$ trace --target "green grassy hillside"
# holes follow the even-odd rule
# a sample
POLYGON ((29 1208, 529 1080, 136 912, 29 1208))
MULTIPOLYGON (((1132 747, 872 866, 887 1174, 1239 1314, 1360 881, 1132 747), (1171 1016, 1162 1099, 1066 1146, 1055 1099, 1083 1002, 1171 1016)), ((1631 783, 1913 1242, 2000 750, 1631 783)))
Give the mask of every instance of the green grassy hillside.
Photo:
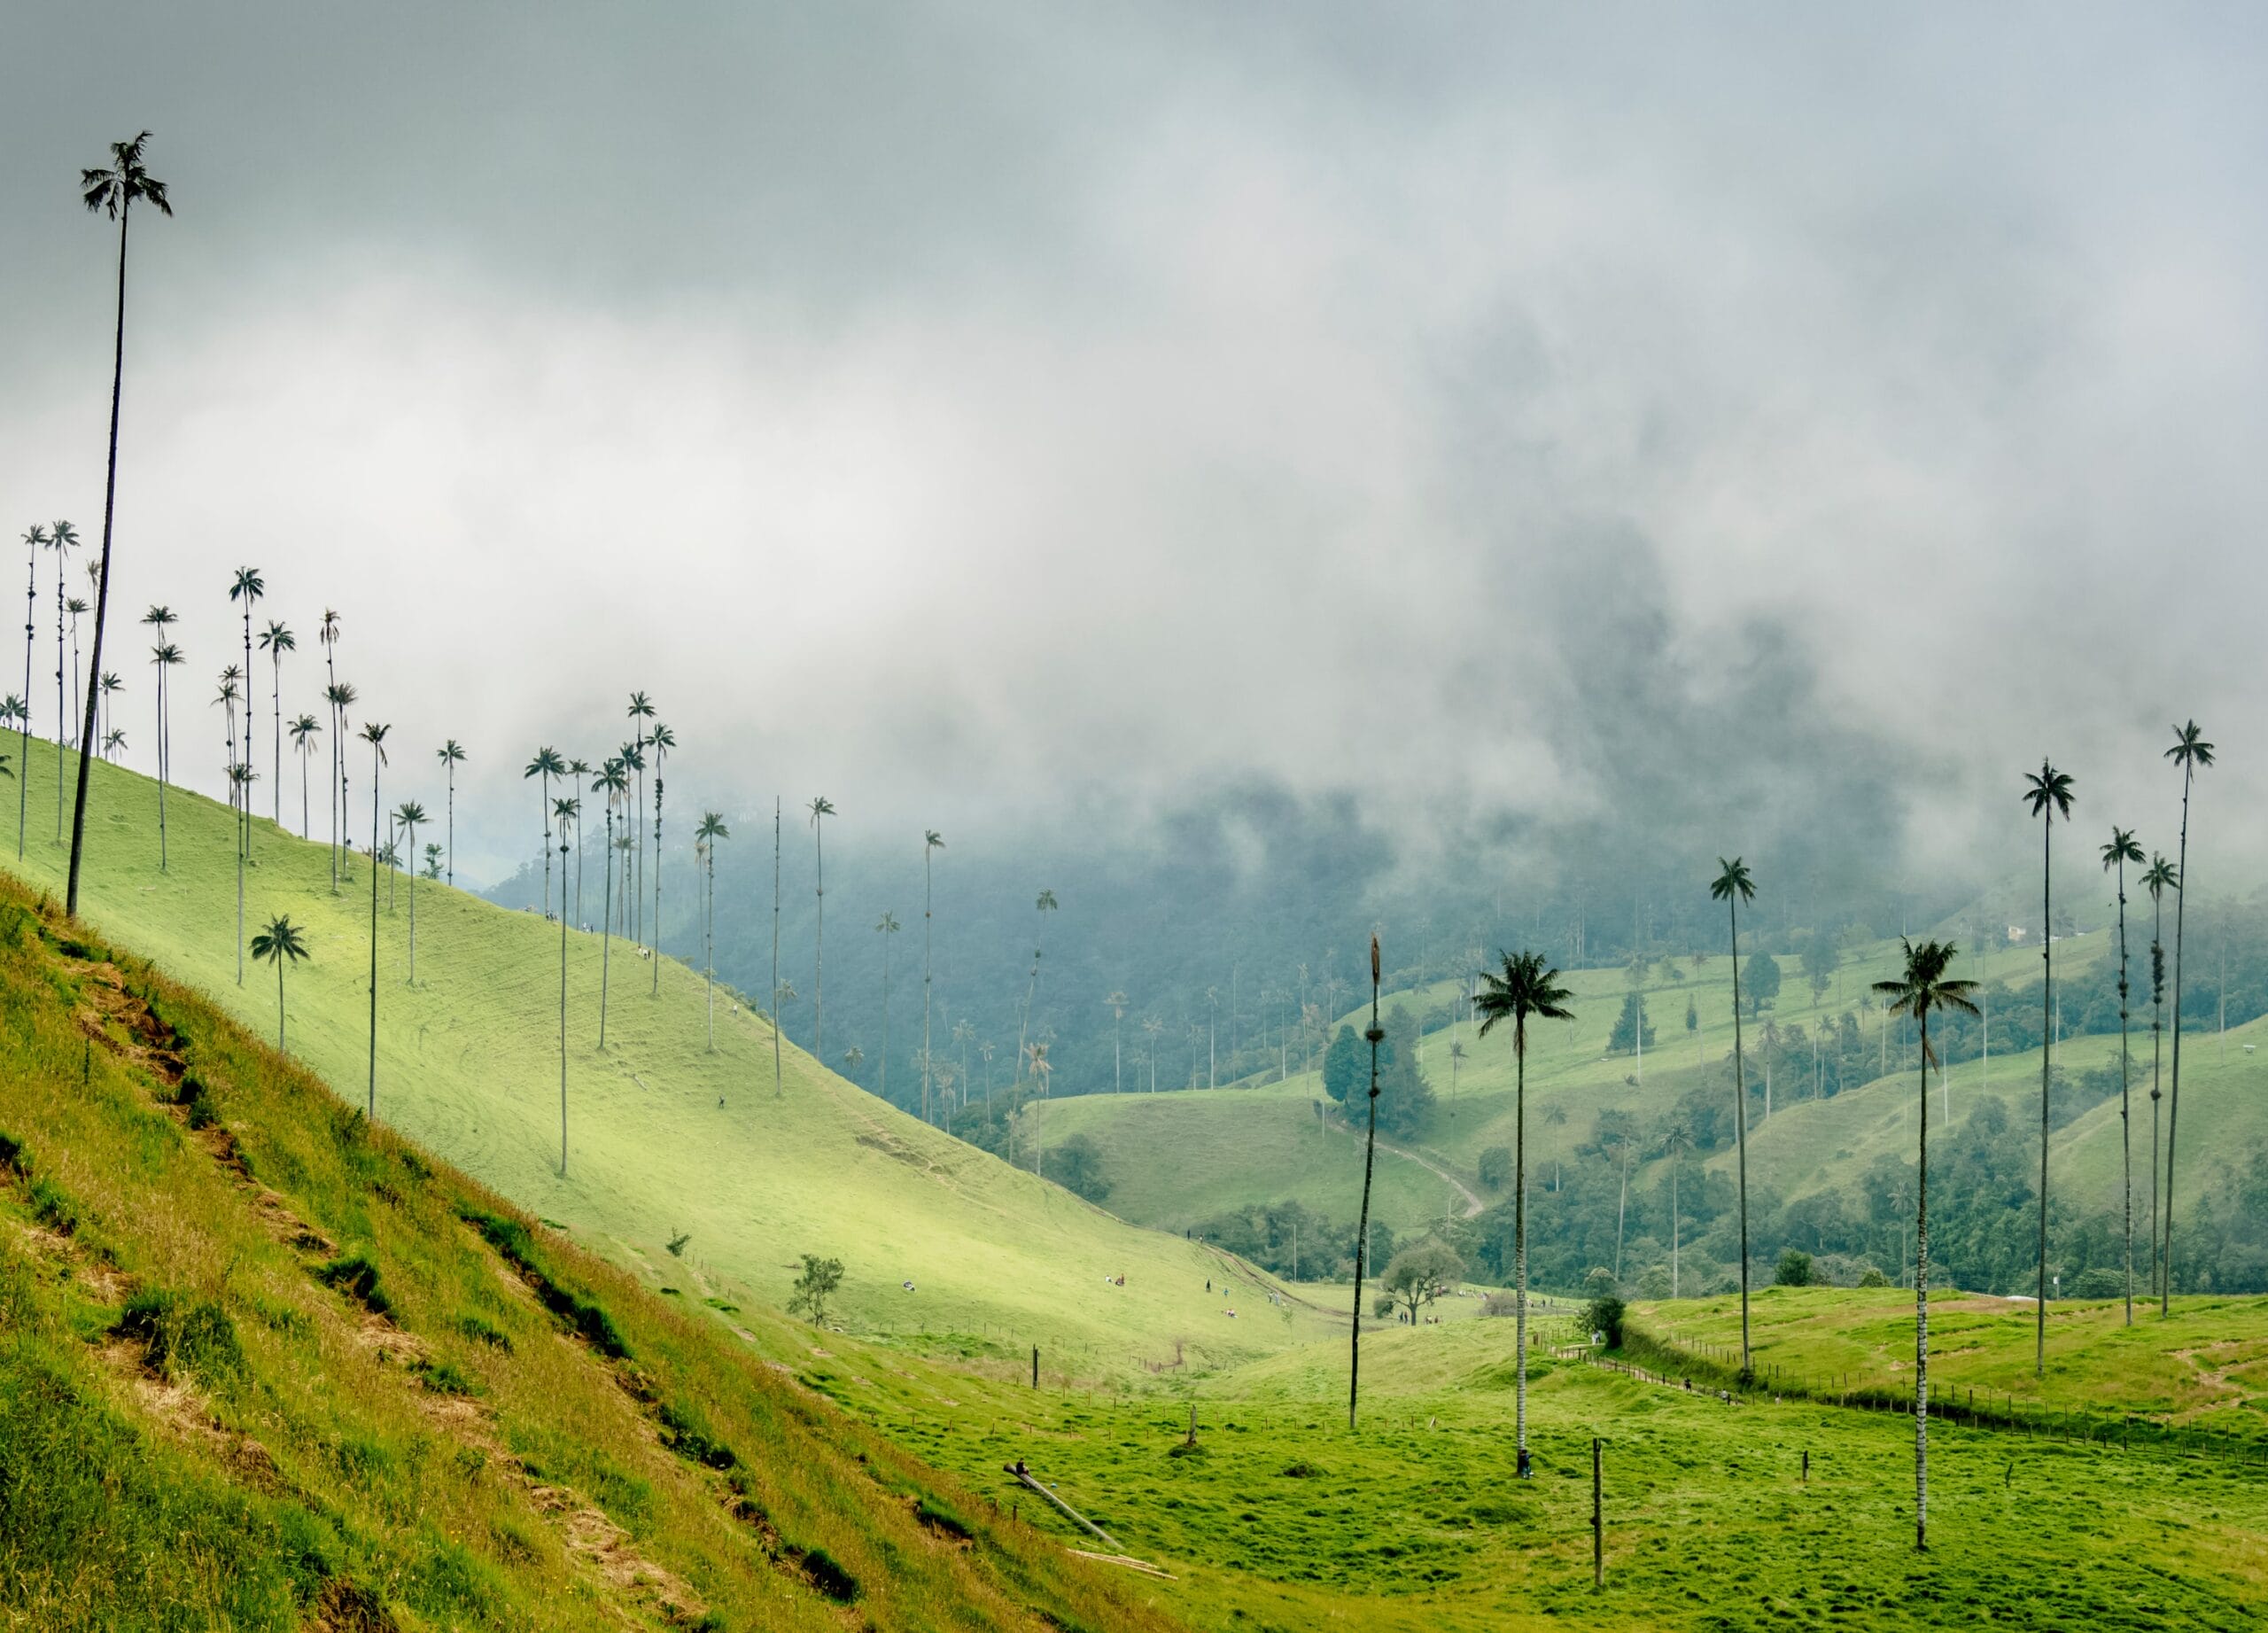
MULTIPOLYGON (((0 1627, 27 1629, 509 1629, 1166 1628, 1133 1577, 1103 1576, 839 1412, 711 1319, 692 1318, 348 1106, 138 958, 74 940, 12 883, 0 885, 0 1627)), ((752 1310, 735 1316, 764 1348, 805 1355, 811 1334, 752 1310)))
MULTIPOLYGON (((784 1095, 774 1096, 771 1028, 720 997, 710 1053, 700 977, 671 960, 655 968, 615 941, 606 1050, 598 1050, 601 937, 571 931, 567 938, 569 1163, 560 1163, 560 927, 423 880, 416 884, 416 984, 409 977, 410 882, 405 875, 379 887, 377 1117, 656 1284, 693 1282, 727 1302, 781 1305, 804 1252, 840 1256, 848 1267, 839 1319, 855 1330, 994 1358, 1005 1371, 1037 1342, 1050 1366, 1123 1372, 1178 1352, 1192 1364, 1231 1360, 1329 1330, 1327 1318, 1295 1306, 1290 1328, 1231 1322, 1205 1283, 1224 1268, 1219 1255, 1121 1220, 892 1109, 787 1047, 784 1095), (681 1260, 663 1250, 677 1233, 689 1235, 681 1260)), ((277 1019, 275 974, 256 967, 237 985, 233 821, 225 806, 173 791, 169 870, 159 872, 154 783, 102 763, 95 767, 82 916, 271 1037, 277 1019)), ((356 860, 349 890, 331 893, 329 847, 284 836, 258 820, 245 893, 248 926, 281 912, 306 929, 313 958, 287 974, 288 1048, 354 1105, 364 1099, 369 1042, 369 867, 356 860)), ((35 744, 28 768, 31 831, 23 862, 0 853, 34 888, 58 891, 65 849, 52 840, 55 751, 35 744)), ((389 802, 423 784, 394 771, 380 792, 389 802)))

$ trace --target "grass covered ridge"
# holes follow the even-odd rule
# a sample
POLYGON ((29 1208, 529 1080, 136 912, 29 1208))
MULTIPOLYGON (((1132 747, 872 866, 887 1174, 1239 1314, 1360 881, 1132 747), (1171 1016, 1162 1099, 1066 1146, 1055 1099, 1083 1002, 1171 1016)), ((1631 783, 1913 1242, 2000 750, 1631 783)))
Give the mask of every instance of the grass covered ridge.
MULTIPOLYGON (((57 1629, 842 1629, 1129 1628, 1170 1626, 1118 1579, 1106 1579, 828 1404, 724 1331, 708 1310, 688 1315, 350 1107, 144 961, 71 937, 12 883, 0 885, 0 1627, 57 1629)), ((773 1349, 796 1338, 753 1316, 773 1349)))

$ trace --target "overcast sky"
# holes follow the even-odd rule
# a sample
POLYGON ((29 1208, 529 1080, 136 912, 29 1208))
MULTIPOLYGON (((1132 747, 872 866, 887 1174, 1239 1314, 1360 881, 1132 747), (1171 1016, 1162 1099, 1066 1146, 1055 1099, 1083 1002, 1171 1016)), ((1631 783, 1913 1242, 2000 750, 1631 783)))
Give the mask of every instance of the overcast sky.
POLYGON ((0 17, 0 518, 99 526, 114 237, 75 204, 75 171, 144 125, 178 214, 136 221, 115 595, 134 761, 151 746, 145 604, 183 611, 175 760, 217 789, 221 732, 203 703, 233 647, 229 572, 254 563, 301 644, 285 707, 315 707, 322 610, 342 612, 341 672, 396 732, 392 790, 433 800, 443 736, 468 744, 458 835, 468 875, 509 872, 525 849, 519 769, 539 741, 594 758, 623 737, 623 696, 648 689, 682 741, 671 782, 692 805, 831 794, 849 821, 1017 825, 1255 774, 1312 792, 1349 787, 1448 829, 1516 810, 1564 819, 1635 797, 1615 767, 1661 748, 1748 788, 1850 758, 1907 789, 1916 862, 2018 854, 2017 773, 2047 752, 2080 778, 2084 833, 2116 817, 2170 850, 2176 784, 2156 760, 2171 720, 2194 713, 2222 748, 2208 828, 2233 867, 2237 807, 2261 797, 2268 316, 2268 17, 2246 8, 1331 6, 1290 5, 11 6, 0 17), (1733 730, 1709 702, 1753 685, 1762 665, 1801 743, 1733 730))

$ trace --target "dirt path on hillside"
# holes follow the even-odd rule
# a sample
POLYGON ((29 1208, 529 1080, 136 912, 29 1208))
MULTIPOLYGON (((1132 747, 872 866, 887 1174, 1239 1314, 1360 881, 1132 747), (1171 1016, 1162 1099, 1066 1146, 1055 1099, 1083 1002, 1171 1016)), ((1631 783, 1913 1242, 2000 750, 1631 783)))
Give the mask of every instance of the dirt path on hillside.
MULTIPOLYGON (((1452 1187, 1461 1200, 1461 1217, 1469 1218, 1478 1216, 1487 1206, 1485 1200, 1469 1187, 1454 1173, 1424 1154, 1396 1143, 1383 1135, 1377 1138, 1377 1149, 1425 1168, 1452 1187)), ((1348 1134, 1350 1138, 1360 1138, 1343 1118, 1334 1116, 1326 1122, 1326 1127, 1348 1134)))

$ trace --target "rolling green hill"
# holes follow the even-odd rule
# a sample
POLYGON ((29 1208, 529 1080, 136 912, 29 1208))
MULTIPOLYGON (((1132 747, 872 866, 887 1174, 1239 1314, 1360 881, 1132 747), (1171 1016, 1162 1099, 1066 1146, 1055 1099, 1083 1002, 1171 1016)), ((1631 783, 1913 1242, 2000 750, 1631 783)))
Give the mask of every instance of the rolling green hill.
MULTIPOLYGON (((774 1095, 772 1030, 762 1018, 718 998, 715 1053, 708 1050, 703 981, 672 960, 655 968, 614 941, 605 1051, 597 1048, 602 952, 598 935, 567 934, 569 1163, 560 1165, 560 927, 424 880, 416 883, 416 983, 409 984, 411 883, 405 874, 378 885, 377 1116, 530 1210, 563 1225, 652 1285, 697 1279, 718 1297, 779 1307, 805 1252, 842 1257, 848 1270, 838 1319, 851 1329, 1015 1365, 1037 1343, 1049 1367, 1123 1372, 1179 1353, 1192 1365, 1237 1359, 1329 1330, 1332 1318, 1295 1305, 1285 1326, 1231 1321, 1208 1279, 1244 1273, 1208 1248, 1128 1225, 1059 1188, 924 1126, 785 1048, 783 1093, 774 1095), (664 1250, 679 1233, 689 1236, 680 1261, 664 1250)), ((233 821, 227 808, 175 789, 168 797, 170 868, 159 871, 154 783, 99 762, 94 769, 83 916, 256 1030, 274 1034, 277 1001, 274 972, 256 967, 237 985, 233 821)), ((305 929, 313 957, 287 974, 288 1048, 353 1105, 364 1099, 369 1045, 371 872, 359 859, 343 894, 331 892, 330 852, 257 820, 245 899, 248 927, 284 913, 305 929)), ((58 891, 65 849, 51 839, 55 750, 35 744, 28 768, 31 830, 23 861, 0 854, 35 889, 58 891)))
POLYGON ((0 1627, 31 1629, 321 1629, 393 1633, 446 1629, 953 1629, 1169 1627, 1118 1575, 1106 1578, 832 1408, 760 1349, 804 1355, 812 1334, 760 1310, 733 1313, 753 1344, 678 1308, 353 1109, 142 960, 95 943, 0 884, 0 1627))

